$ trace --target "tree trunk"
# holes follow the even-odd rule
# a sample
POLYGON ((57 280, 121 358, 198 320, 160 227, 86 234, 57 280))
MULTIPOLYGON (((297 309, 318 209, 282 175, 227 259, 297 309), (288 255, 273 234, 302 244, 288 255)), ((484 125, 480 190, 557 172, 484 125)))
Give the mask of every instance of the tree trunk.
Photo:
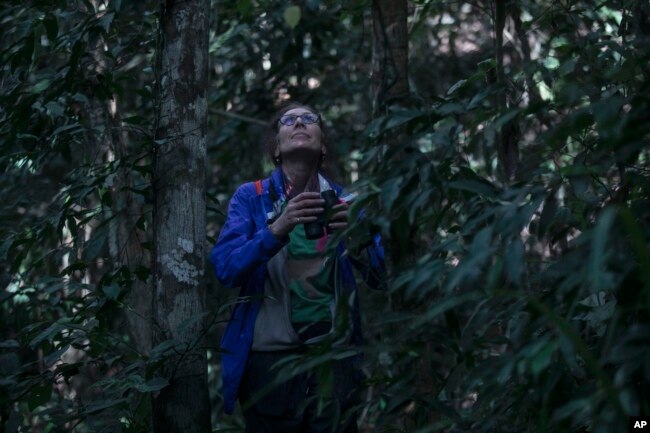
MULTIPOLYGON (((410 103, 410 96, 408 78, 408 30, 407 26, 408 4, 406 0, 373 0, 373 46, 372 69, 373 105, 373 118, 386 114, 390 106, 408 107, 410 103)), ((390 251, 391 263, 395 266, 414 263, 420 248, 416 228, 408 223, 407 209, 403 209, 400 215, 396 215, 391 226, 390 251), (408 227, 408 233, 399 233, 396 227, 408 227)), ((431 395, 434 388, 432 364, 432 348, 430 344, 425 344, 420 359, 409 366, 419 372, 419 380, 416 393, 423 396, 431 395)), ((425 411, 430 422, 437 421, 437 415, 426 408, 419 407, 413 402, 403 412, 402 419, 404 430, 409 431, 416 429, 414 410, 425 411)), ((383 136, 383 144, 390 146, 404 146, 409 142, 404 128, 398 127, 383 136)), ((397 293, 391 297, 392 308, 415 314, 419 313, 417 306, 407 305, 401 295, 397 293)), ((394 161, 388 162, 389 169, 402 170, 400 163, 405 156, 403 152, 397 152, 394 161)))
POLYGON ((173 341, 174 347, 163 360, 159 374, 169 381, 169 385, 153 397, 153 425, 155 433, 204 433, 210 431, 210 414, 207 381, 207 361, 203 342, 205 331, 205 295, 204 274, 205 252, 205 175, 206 153, 208 53, 208 18, 209 4, 206 0, 168 1, 163 2, 161 7, 158 76, 158 115, 154 147, 153 282, 153 347, 165 341, 173 341))
MULTIPOLYGON (((495 0, 495 46, 496 72, 496 80, 498 87, 496 98, 497 102, 497 110, 499 115, 504 115, 508 108, 507 103, 507 86, 503 62, 504 55, 503 48, 503 34, 506 21, 507 9, 508 0, 495 0)), ((503 125, 497 132, 497 146, 499 160, 505 177, 506 182, 511 181, 515 178, 519 159, 519 132, 516 118, 503 125)))
MULTIPOLYGON (((373 117, 383 116, 391 105, 408 106, 409 102, 408 65, 408 36, 407 21, 408 9, 406 0, 373 0, 372 14, 373 20, 372 79, 373 103, 373 117)), ((409 227, 409 233, 398 233, 391 228, 390 245, 390 255, 392 263, 397 265, 404 261, 408 261, 415 256, 406 251, 414 251, 408 244, 414 240, 414 229, 409 227)), ((401 126, 391 130, 382 136, 383 144, 389 147, 394 147, 405 143, 407 139, 401 126)), ((405 211, 402 215, 396 216, 395 221, 409 221, 405 211)), ((399 160, 403 157, 401 152, 395 156, 399 160)))
POLYGON ((373 114, 377 116, 384 112, 388 106, 394 104, 403 105, 408 102, 409 96, 408 73, 408 40, 407 17, 407 0, 374 0, 372 9, 373 23, 372 83, 373 95, 373 114))

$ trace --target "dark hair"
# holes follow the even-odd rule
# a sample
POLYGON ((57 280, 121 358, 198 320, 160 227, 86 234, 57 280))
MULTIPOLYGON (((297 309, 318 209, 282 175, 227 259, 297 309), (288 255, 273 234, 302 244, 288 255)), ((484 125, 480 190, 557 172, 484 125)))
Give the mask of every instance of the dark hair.
MULTIPOLYGON (((319 112, 309 105, 296 102, 290 102, 281 106, 272 117, 268 125, 267 130, 264 136, 264 142, 269 156, 276 166, 280 165, 280 161, 275 156, 275 151, 278 145, 277 136, 279 129, 279 121, 282 116, 289 111, 296 108, 303 108, 315 114, 319 114, 319 112)), ((323 125, 322 119, 319 115, 318 125, 321 131, 321 142, 325 147, 329 155, 330 153, 330 148, 326 132, 323 125)), ((323 160, 321 159, 319 163, 319 168, 323 165, 323 160)))

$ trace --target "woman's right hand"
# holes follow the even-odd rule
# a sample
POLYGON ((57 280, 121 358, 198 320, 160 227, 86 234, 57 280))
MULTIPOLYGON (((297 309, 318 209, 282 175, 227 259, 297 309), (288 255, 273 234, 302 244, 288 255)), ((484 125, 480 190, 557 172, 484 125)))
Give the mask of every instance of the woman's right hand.
POLYGON ((319 192, 302 192, 290 200, 282 213, 269 227, 270 231, 277 239, 281 239, 285 237, 293 230, 296 225, 313 222, 317 221, 317 216, 324 211, 324 205, 325 201, 321 198, 319 192))

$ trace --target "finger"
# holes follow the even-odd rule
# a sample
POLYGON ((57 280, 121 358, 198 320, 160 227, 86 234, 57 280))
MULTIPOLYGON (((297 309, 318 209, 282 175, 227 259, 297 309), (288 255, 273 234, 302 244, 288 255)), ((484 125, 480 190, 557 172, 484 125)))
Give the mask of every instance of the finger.
POLYGON ((295 203, 300 202, 306 200, 311 200, 318 199, 322 200, 319 193, 315 192, 302 192, 294 197, 294 198, 290 200, 295 203))
POLYGON ((318 218, 315 216, 298 216, 298 215, 290 218, 290 222, 295 226, 295 225, 313 222, 317 221, 318 218))
POLYGON ((348 223, 346 222, 333 222, 333 221, 328 224, 328 229, 333 231, 336 230, 340 230, 344 229, 348 227, 348 223))
POLYGON ((322 207, 313 207, 311 208, 305 208, 298 211, 295 213, 299 216, 312 216, 312 215, 316 216, 323 213, 325 209, 322 207))
POLYGON ((298 209, 315 208, 322 208, 324 204, 324 200, 320 199, 307 199, 298 202, 294 202, 293 205, 294 208, 300 210, 298 209))
POLYGON ((346 221, 347 223, 348 217, 347 211, 339 211, 341 212, 337 212, 331 215, 330 220, 341 221, 346 221))
POLYGON ((312 216, 316 216, 324 212, 324 207, 308 207, 304 208, 292 207, 290 209, 288 206, 284 213, 290 218, 312 216))

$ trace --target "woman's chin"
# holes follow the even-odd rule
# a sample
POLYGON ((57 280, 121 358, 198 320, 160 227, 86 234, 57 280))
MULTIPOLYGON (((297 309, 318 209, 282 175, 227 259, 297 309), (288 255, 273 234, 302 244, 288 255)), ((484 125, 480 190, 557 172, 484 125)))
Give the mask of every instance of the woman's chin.
POLYGON ((320 156, 320 149, 316 149, 307 145, 303 146, 297 146, 289 150, 283 154, 282 158, 284 159, 288 158, 293 159, 301 159, 310 160, 315 159, 317 160, 320 156))

